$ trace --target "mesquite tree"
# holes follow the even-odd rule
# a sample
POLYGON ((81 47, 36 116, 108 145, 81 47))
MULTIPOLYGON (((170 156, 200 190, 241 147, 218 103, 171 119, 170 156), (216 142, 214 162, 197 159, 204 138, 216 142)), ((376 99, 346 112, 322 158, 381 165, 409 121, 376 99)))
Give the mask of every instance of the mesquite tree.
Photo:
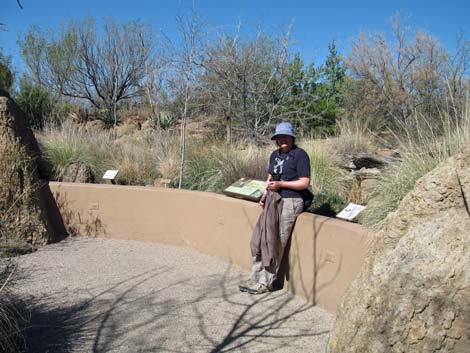
POLYGON ((86 100, 98 109, 103 109, 112 113, 116 123, 116 110, 119 102, 128 99, 139 96, 144 92, 142 85, 148 64, 153 43, 152 32, 149 27, 143 25, 137 21, 132 21, 121 25, 113 21, 106 21, 101 35, 99 35, 93 19, 77 22, 69 22, 61 32, 56 35, 51 32, 47 34, 36 28, 32 28, 20 42, 23 57, 31 75, 37 84, 51 89, 55 92, 62 95, 86 100))

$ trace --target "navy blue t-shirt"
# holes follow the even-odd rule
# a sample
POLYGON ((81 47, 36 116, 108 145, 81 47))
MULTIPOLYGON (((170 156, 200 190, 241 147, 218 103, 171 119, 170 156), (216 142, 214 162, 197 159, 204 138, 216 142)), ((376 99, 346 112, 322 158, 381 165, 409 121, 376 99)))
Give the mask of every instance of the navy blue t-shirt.
MULTIPOLYGON (((277 174, 281 176, 279 180, 286 181, 292 181, 297 180, 301 177, 310 177, 310 162, 307 153, 302 149, 294 145, 294 146, 289 152, 285 153, 280 152, 279 149, 273 152, 270 157, 269 172, 273 177, 277 174)), ((284 188, 278 189, 282 198, 302 198, 303 192, 305 190, 295 190, 284 188)))

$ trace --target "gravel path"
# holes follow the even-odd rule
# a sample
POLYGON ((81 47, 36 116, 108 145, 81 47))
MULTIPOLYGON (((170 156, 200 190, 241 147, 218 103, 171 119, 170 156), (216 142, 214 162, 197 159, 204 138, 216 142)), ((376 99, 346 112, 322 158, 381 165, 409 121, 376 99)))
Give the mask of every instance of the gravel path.
POLYGON ((31 314, 31 327, 27 329, 28 351, 32 353, 75 352, 259 352, 324 352, 334 316, 329 313, 283 291, 256 296, 238 292, 237 285, 247 274, 238 267, 188 249, 130 241, 87 238, 75 238, 45 247, 35 253, 18 257, 17 278, 14 289, 24 302, 35 304, 28 307, 31 314))

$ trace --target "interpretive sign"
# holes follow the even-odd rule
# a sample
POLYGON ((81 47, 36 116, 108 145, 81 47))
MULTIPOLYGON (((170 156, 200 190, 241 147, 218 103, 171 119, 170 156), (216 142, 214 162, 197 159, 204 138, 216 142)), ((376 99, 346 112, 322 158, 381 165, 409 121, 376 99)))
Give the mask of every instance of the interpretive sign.
POLYGON ((265 181, 250 179, 241 178, 237 181, 225 189, 223 193, 228 196, 245 199, 253 201, 258 201, 260 200, 265 188, 265 181))
POLYGON ((339 213, 335 216, 338 218, 344 219, 350 221, 351 221, 361 213, 366 207, 361 205, 353 204, 355 203, 351 203, 339 213))
POLYGON ((105 179, 114 180, 116 177, 119 171, 117 170, 107 170, 103 176, 102 178, 105 179))

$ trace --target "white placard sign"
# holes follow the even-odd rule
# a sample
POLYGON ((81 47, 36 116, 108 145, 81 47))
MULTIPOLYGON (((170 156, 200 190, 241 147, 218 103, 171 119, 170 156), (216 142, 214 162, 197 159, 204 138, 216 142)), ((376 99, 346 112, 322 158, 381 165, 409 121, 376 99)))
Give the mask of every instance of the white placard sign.
POLYGON ((351 203, 339 213, 335 217, 351 221, 361 213, 366 207, 361 205, 353 204, 355 203, 351 203))
POLYGON ((116 177, 119 171, 117 170, 107 170, 103 176, 102 178, 105 179, 114 180, 116 177))

